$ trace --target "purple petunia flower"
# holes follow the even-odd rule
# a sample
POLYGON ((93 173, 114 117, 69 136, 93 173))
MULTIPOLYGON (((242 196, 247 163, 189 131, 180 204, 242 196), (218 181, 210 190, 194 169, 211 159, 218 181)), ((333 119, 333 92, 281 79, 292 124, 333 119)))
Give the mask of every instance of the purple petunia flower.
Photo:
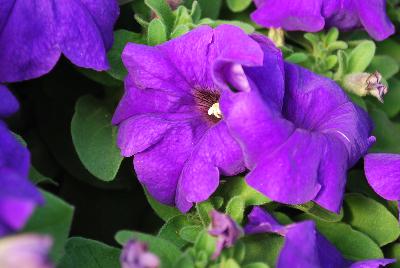
MULTIPOLYGON (((244 71, 252 86, 251 91, 235 93, 232 97, 221 100, 221 109, 230 132, 240 144, 243 150, 246 165, 251 171, 246 177, 247 183, 273 200, 288 204, 301 204, 312 200, 328 210, 339 212, 342 202, 347 170, 355 164, 366 152, 376 138, 370 136, 372 124, 366 112, 351 102, 344 91, 331 80, 317 75, 303 68, 290 64, 281 62, 281 56, 267 57, 273 53, 264 52, 264 67, 245 67, 244 71)), ((275 49, 271 43, 269 50, 275 49)))
POLYGON ((219 212, 215 210, 213 210, 210 215, 211 217, 211 222, 210 227, 208 233, 213 236, 217 237, 217 243, 215 251, 212 256, 213 261, 218 258, 224 248, 228 248, 233 246, 238 239, 239 239, 243 232, 240 226, 229 216, 225 214, 219 212))
POLYGON ((6 87, 0 85, 0 237, 12 231, 21 229, 37 205, 43 203, 43 199, 39 192, 31 183, 28 179, 28 175, 30 164, 30 156, 28 150, 19 143, 14 136, 8 129, 5 123, 1 121, 1 117, 8 116, 13 113, 18 109, 18 102, 6 87))
POLYGON ((38 77, 50 71, 57 62, 62 52, 73 64, 81 67, 94 69, 99 71, 109 68, 105 52, 112 46, 113 36, 113 26, 119 14, 119 8, 116 0, 59 0, 55 1, 41 0, 37 1, 31 0, 22 1, 14 0, 0 0, 0 82, 14 82, 38 77))
POLYGON ((15 267, 24 268, 50 268, 54 267, 50 261, 48 254, 50 249, 52 245, 52 239, 47 236, 31 234, 25 234, 21 235, 10 236, 0 239, 0 267, 5 268, 17 268, 15 267))
POLYGON ((380 268, 396 261, 393 259, 382 259, 366 260, 354 262, 344 259, 340 252, 323 236, 317 232, 314 221, 306 221, 285 226, 280 225, 273 217, 258 207, 254 207, 248 218, 249 222, 245 229, 246 234, 267 233, 275 233, 285 237, 285 241, 277 262, 277 268, 294 268, 298 267, 319 268, 325 267, 346 268, 380 268))
POLYGON ((152 253, 148 251, 148 248, 146 244, 135 240, 129 240, 125 245, 122 252, 120 259, 121 264, 122 268, 156 268, 160 267, 160 261, 158 257, 152 253))
POLYGON ((314 32, 322 30, 323 28, 336 27, 342 30, 349 30, 359 28, 363 28, 376 40, 384 40, 395 32, 395 28, 386 14, 385 7, 385 0, 289 0, 253 0, 258 8, 251 16, 255 22, 266 27, 281 28, 289 31, 298 30, 309 32, 314 32))
POLYGON ((368 182, 374 190, 382 197, 388 200, 400 201, 400 155, 398 154, 376 153, 372 153, 365 156, 365 174, 368 182))
POLYGON ((251 66, 262 64, 263 53, 260 45, 237 27, 224 25, 213 29, 207 26, 200 27, 181 37, 154 47, 136 44, 128 44, 122 55, 123 61, 129 72, 125 83, 126 92, 113 117, 113 123, 119 125, 118 144, 124 157, 134 156, 134 167, 139 180, 156 199, 162 203, 172 205, 176 204, 181 211, 186 212, 191 208, 193 202, 205 201, 218 187, 220 174, 230 176, 244 171, 242 152, 239 146, 229 133, 219 108, 219 100, 226 90, 222 90, 223 85, 219 83, 221 75, 234 68, 238 73, 230 75, 240 84, 240 64, 251 66))

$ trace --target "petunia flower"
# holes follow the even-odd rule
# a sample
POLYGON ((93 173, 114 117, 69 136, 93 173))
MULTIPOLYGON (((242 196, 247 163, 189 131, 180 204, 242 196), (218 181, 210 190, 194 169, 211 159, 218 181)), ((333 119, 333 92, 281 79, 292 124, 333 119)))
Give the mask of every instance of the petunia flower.
POLYGON ((154 47, 136 44, 128 44, 121 57, 129 73, 125 82, 125 93, 114 115, 112 122, 120 126, 117 143, 124 157, 134 156, 134 167, 139 180, 156 200, 165 204, 172 205, 176 204, 181 211, 186 212, 191 208, 193 202, 205 201, 218 187, 220 175, 231 176, 244 171, 242 152, 238 144, 229 133, 223 116, 218 105, 225 86, 219 82, 225 72, 236 79, 232 79, 240 84, 241 70, 240 64, 251 66, 262 64, 263 54, 260 44, 245 34, 242 30, 233 26, 224 25, 213 29, 207 26, 200 27, 179 38, 154 47), (229 72, 234 68, 238 73, 229 72))
MULTIPOLYGON (((367 151, 376 138, 370 136, 373 124, 365 111, 351 102, 344 91, 333 81, 293 64, 286 63, 280 72, 263 72, 260 67, 245 67, 244 71, 252 85, 251 91, 247 92, 240 91, 231 97, 222 99, 221 109, 230 132, 240 144, 244 152, 246 166, 251 172, 245 177, 248 184, 274 201, 289 204, 300 204, 313 200, 321 206, 334 212, 339 212, 342 202, 347 172, 367 151)), ((271 66, 275 63, 266 58, 263 65, 271 66)))
POLYGON ((160 267, 160 261, 158 257, 149 251, 146 244, 135 240, 129 240, 125 245, 123 249, 122 253, 120 257, 121 267, 124 268, 156 268, 160 267))
POLYGON ((112 46, 113 38, 113 27, 119 13, 119 8, 116 0, 64 0, 50 1, 42 0, 38 1, 30 0, 23 1, 13 0, 0 0, 0 82, 13 82, 35 78, 47 73, 54 67, 62 53, 75 65, 100 71, 108 69, 106 51, 112 46))
POLYGON ((218 258, 224 248, 228 248, 233 246, 238 239, 239 239, 243 232, 240 226, 228 215, 219 212, 213 209, 210 214, 211 218, 211 222, 208 233, 213 236, 217 237, 217 242, 215 251, 212 256, 214 260, 218 258))
POLYGON ((257 10, 250 15, 255 22, 266 27, 282 28, 288 31, 299 30, 309 32, 316 32, 328 27, 336 27, 342 30, 350 30, 358 28, 362 28, 366 30, 370 36, 379 41, 387 38, 395 32, 395 28, 386 14, 386 4, 385 0, 293 0, 254 0, 257 10))
POLYGON ((21 229, 37 205, 42 204, 44 200, 39 192, 28 179, 28 175, 30 164, 30 156, 28 150, 19 143, 14 136, 8 129, 6 125, 1 119, 1 117, 10 115, 18 109, 18 103, 14 96, 5 87, 0 85, 0 176, 0 237, 15 230, 21 229))
POLYGON ((52 268, 54 267, 51 262, 48 255, 52 244, 52 239, 47 236, 32 234, 23 234, 21 235, 8 236, 0 239, 0 267, 5 268, 52 268))
POLYGON ((400 154, 376 153, 372 153, 365 156, 364 167, 367 180, 370 185, 374 190, 377 193, 382 197, 388 200, 396 201, 400 201, 400 154))
POLYGON ((382 259, 364 260, 355 262, 346 260, 338 250, 323 236, 317 231, 314 221, 305 221, 284 226, 280 225, 274 218, 259 207, 254 207, 248 218, 249 222, 245 228, 246 234, 269 233, 274 233, 283 236, 285 241, 278 258, 276 268, 300 268, 304 267, 313 268, 333 267, 338 268, 377 268, 385 266, 396 261, 393 259, 382 259))

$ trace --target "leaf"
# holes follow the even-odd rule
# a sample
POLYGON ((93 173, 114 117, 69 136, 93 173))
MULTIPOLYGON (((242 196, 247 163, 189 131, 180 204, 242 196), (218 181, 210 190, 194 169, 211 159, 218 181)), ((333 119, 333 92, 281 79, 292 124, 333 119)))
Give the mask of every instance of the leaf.
POLYGON ((203 226, 197 225, 187 225, 189 226, 185 226, 180 230, 179 235, 181 238, 191 243, 194 243, 196 239, 199 234, 203 229, 203 226))
POLYGON ((375 126, 373 133, 373 135, 378 139, 374 145, 370 150, 372 152, 400 153, 400 139, 397 137, 400 137, 400 130, 396 126, 387 116, 382 110, 374 108, 369 110, 369 114, 372 118, 375 126))
POLYGON ((269 266, 268 265, 261 262, 254 262, 256 263, 251 263, 244 266, 242 267, 245 268, 269 268, 269 266))
POLYGON ((209 25, 209 26, 214 28, 224 24, 227 24, 235 26, 240 28, 245 32, 248 34, 254 33, 255 29, 252 25, 241 21, 233 20, 212 20, 208 18, 206 18, 199 21, 199 25, 209 25))
POLYGON ((50 235, 53 239, 53 248, 50 255, 56 262, 64 255, 64 246, 67 240, 70 230, 70 226, 71 226, 74 208, 62 200, 50 193, 43 191, 42 192, 45 199, 45 205, 37 208, 25 227, 22 232, 29 232, 50 235))
POLYGON ((298 64, 299 63, 305 62, 308 58, 307 54, 301 52, 297 52, 289 55, 285 60, 290 62, 298 64))
MULTIPOLYGON (((201 8, 202 17, 205 18, 209 18, 214 19, 218 18, 222 4, 222 0, 197 0, 198 3, 201 8)), ((186 2, 185 0, 185 5, 190 8, 195 0, 187 0, 186 2)))
POLYGON ((396 78, 391 78, 388 82, 389 86, 387 87, 389 88, 388 92, 385 96, 384 99, 384 103, 379 103, 377 104, 378 108, 384 110, 387 115, 391 118, 396 116, 400 111, 400 80, 394 79, 396 78))
POLYGON ((210 223, 211 219, 210 218, 210 212, 215 208, 210 200, 208 200, 200 203, 198 203, 196 205, 196 210, 203 224, 203 226, 207 227, 210 223))
POLYGON ((284 238, 280 236, 273 234, 255 234, 257 235, 252 235, 244 237, 243 241, 246 247, 246 255, 242 265, 250 264, 256 262, 260 262, 266 264, 271 267, 276 267, 276 264, 279 254, 284 243, 284 238))
POLYGON ((160 259, 163 268, 170 268, 168 267, 174 268, 173 264, 180 258, 181 252, 175 245, 168 241, 164 239, 146 234, 131 231, 127 231, 123 230, 125 231, 120 231, 116 234, 115 238, 117 242, 121 245, 125 244, 131 239, 136 239, 140 241, 145 242, 148 246, 150 251, 157 255, 160 259))
POLYGON ((79 237, 74 237, 69 239, 66 245, 66 255, 62 259, 58 267, 59 268, 70 268, 74 267, 79 268, 103 268, 120 267, 120 263, 119 259, 121 252, 119 249, 112 247, 97 241, 92 240, 79 237))
POLYGON ((343 217, 343 211, 341 210, 339 214, 334 213, 327 210, 321 207, 315 203, 313 202, 309 202, 304 204, 298 205, 293 205, 291 206, 295 208, 305 212, 306 213, 321 220, 329 222, 335 222, 340 221, 343 217))
POLYGON ((47 183, 58 186, 58 183, 50 178, 45 176, 38 171, 34 166, 31 166, 29 173, 29 177, 32 182, 37 185, 41 183, 47 183))
POLYGON ((253 187, 248 186, 243 177, 238 176, 236 177, 232 177, 227 180, 223 185, 220 190, 221 191, 220 195, 221 195, 226 199, 230 199, 239 195, 244 202, 245 202, 245 206, 262 205, 271 202, 268 198, 261 193, 252 188, 253 187))
POLYGON ((365 40, 367 41, 363 41, 356 46, 351 52, 349 56, 348 67, 348 73, 357 73, 365 71, 371 62, 374 56, 376 47, 374 42, 373 41, 369 41, 365 40))
POLYGON ((167 37, 169 34, 172 30, 175 19, 175 17, 170 7, 165 0, 144 0, 145 4, 149 7, 155 12, 157 16, 162 22, 165 25, 166 29, 167 37))
POLYGON ((159 19, 153 19, 150 23, 148 27, 147 39, 148 45, 153 46, 159 45, 160 44, 166 42, 168 38, 167 35, 167 29, 165 24, 159 19))
POLYGON ((110 181, 114 179, 119 169, 121 163, 123 159, 116 144, 117 137, 117 128, 111 125, 112 114, 104 102, 99 101, 91 96, 87 95, 80 98, 77 102, 75 108, 75 113, 72 119, 71 126, 71 130, 73 142, 80 159, 89 172, 101 180, 106 181, 110 181))
POLYGON ((226 214, 229 214, 236 222, 241 223, 243 219, 245 207, 245 201, 240 196, 236 196, 232 198, 231 198, 228 203, 226 207, 226 214))
POLYGON ((240 12, 244 10, 251 4, 251 0, 227 0, 227 4, 230 10, 234 12, 240 12))
POLYGON ((145 42, 143 42, 143 37, 139 34, 125 30, 118 30, 114 32, 114 42, 112 47, 108 53, 107 52, 107 57, 110 64, 110 69, 106 72, 112 77, 121 81, 123 80, 127 74, 127 72, 122 62, 121 56, 122 52, 128 42, 141 44, 145 42))
POLYGON ((386 207, 374 200, 355 193, 346 195, 345 202, 345 216, 344 221, 350 224, 353 228, 366 234, 370 237, 380 246, 382 246, 394 241, 399 237, 400 231, 398 220, 388 211, 386 207))
POLYGON ((390 57, 386 55, 382 55, 378 56, 375 56, 372 61, 367 70, 371 73, 377 71, 381 74, 383 78, 388 79, 390 78, 397 73, 398 73, 399 69, 399 65, 395 60, 390 57))
POLYGON ((315 221, 318 231, 324 236, 343 254, 346 259, 353 260, 374 259, 383 258, 383 254, 381 250, 377 244, 369 237, 363 233, 359 231, 355 230, 349 225, 345 223, 341 222, 329 223, 331 222, 325 222, 314 218, 304 214, 297 218, 303 220, 310 219, 315 221))
POLYGON ((385 252, 385 256, 389 258, 393 258, 397 260, 398 261, 390 266, 392 268, 400 268, 400 261, 399 263, 400 257, 400 244, 398 243, 396 243, 391 245, 386 248, 385 252))
POLYGON ((178 215, 182 215, 181 214, 178 209, 177 209, 174 207, 168 206, 160 203, 152 197, 150 195, 146 189, 144 189, 147 200, 152 208, 159 217, 165 221, 167 221, 172 218, 178 215))
POLYGON ((163 225, 159 231, 158 236, 159 237, 169 241, 176 245, 179 248, 181 248, 187 244, 187 241, 182 238, 181 239, 180 232, 185 226, 189 226, 193 225, 193 222, 185 215, 179 215, 170 219, 163 225))

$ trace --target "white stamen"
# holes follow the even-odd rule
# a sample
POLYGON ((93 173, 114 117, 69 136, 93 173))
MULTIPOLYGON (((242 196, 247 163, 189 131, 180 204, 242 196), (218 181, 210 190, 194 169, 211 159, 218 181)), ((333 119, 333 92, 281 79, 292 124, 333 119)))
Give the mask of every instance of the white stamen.
POLYGON ((208 115, 212 115, 219 119, 222 118, 222 113, 219 106, 219 103, 215 103, 209 108, 208 113, 208 115))

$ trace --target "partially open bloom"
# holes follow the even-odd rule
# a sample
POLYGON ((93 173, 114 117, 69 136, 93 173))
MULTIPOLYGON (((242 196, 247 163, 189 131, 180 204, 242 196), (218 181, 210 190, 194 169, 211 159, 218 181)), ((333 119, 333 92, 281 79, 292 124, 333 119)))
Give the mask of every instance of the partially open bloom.
MULTIPOLYGON (((351 102, 344 91, 333 81, 293 64, 286 63, 276 71, 266 71, 259 67, 245 67, 244 70, 252 87, 249 92, 240 91, 220 103, 222 112, 229 129, 243 149, 246 165, 251 171, 245 178, 248 184, 274 201, 290 204, 304 203, 312 200, 328 210, 339 212, 342 202, 347 172, 366 152, 375 139, 371 135, 372 123, 366 112, 351 102)), ((277 64, 265 57, 263 66, 273 66, 277 64)))
POLYGON ((121 264, 122 268, 156 268, 160 267, 160 261, 158 257, 149 251, 146 244, 139 241, 133 240, 129 240, 125 245, 122 252, 120 259, 121 264))
POLYGON ((377 194, 388 200, 400 201, 400 154, 376 153, 372 153, 365 156, 365 174, 368 182, 377 194))
POLYGON ((342 30, 350 30, 358 28, 363 28, 376 40, 384 40, 395 32, 395 28, 386 14, 385 7, 385 0, 289 0, 254 0, 257 9, 252 15, 252 19, 257 23, 266 27, 281 28, 288 31, 299 30, 309 32, 314 32, 319 31, 325 28, 336 27, 342 30))
POLYGON ((211 213, 211 222, 209 230, 209 234, 213 236, 217 237, 217 243, 215 251, 213 254, 212 259, 216 259, 221 253, 224 248, 232 247, 242 234, 242 230, 240 226, 229 216, 225 214, 219 212, 214 209, 211 213))
POLYGON ((323 236, 317 231, 314 221, 305 221, 284 226, 280 225, 272 216, 265 212, 260 207, 255 207, 249 215, 249 223, 245 228, 246 234, 267 233, 275 233, 284 237, 285 241, 277 262, 277 268, 301 268, 305 267, 314 268, 328 267, 343 268, 377 268, 382 267, 394 262, 394 259, 382 259, 366 260, 354 262, 344 259, 341 253, 323 236))
POLYGON ((388 92, 388 88, 382 82, 382 75, 377 71, 371 74, 369 73, 358 73, 346 75, 344 78, 343 87, 347 90, 359 96, 363 96, 370 95, 374 97, 383 103, 384 101, 384 97, 388 92))
POLYGON ((0 237, 12 231, 21 229, 37 205, 43 203, 43 199, 39 192, 31 183, 28 178, 28 174, 30 165, 30 156, 28 150, 20 144, 9 130, 6 125, 1 119, 1 117, 10 115, 18 109, 18 103, 14 96, 5 87, 0 85, 0 237))
POLYGON ((112 46, 113 36, 113 27, 119 13, 119 8, 116 0, 78 0, 36 1, 0 0, 0 82, 14 82, 38 77, 50 71, 57 62, 62 52, 73 64, 81 67, 94 69, 99 71, 109 68, 105 52, 112 46))
POLYGON ((224 25, 213 29, 207 26, 200 27, 179 38, 154 47, 136 44, 128 44, 123 53, 122 59, 129 72, 125 84, 126 92, 113 117, 113 123, 119 125, 118 144, 124 157, 134 156, 134 167, 139 180, 156 199, 162 203, 172 205, 176 204, 181 211, 186 212, 191 208, 193 202, 200 202, 205 200, 218 188, 220 175, 231 176, 244 171, 242 152, 238 144, 229 133, 219 106, 220 99, 224 92, 217 81, 215 72, 223 73, 226 69, 233 68, 236 63, 251 66, 262 64, 263 53, 259 44, 238 28, 233 26, 224 25))
POLYGON ((52 245, 52 239, 47 236, 31 234, 25 234, 21 235, 17 235, 5 237, 0 239, 0 268, 50 268, 54 267, 51 263, 48 256, 50 249, 52 245))

